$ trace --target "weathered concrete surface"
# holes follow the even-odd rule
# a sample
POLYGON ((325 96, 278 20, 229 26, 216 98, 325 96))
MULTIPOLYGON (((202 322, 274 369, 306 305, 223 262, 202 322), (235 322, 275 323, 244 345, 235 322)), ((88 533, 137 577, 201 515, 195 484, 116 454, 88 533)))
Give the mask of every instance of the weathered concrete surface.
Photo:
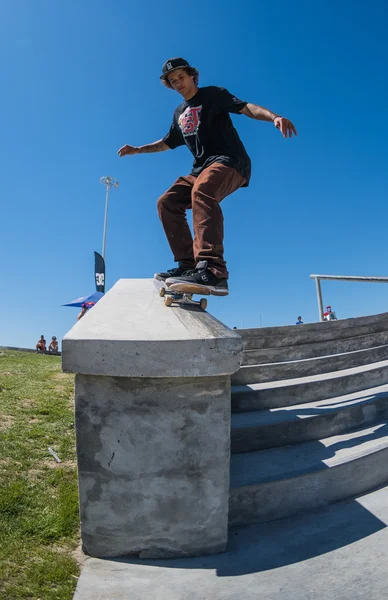
POLYGON ((160 282, 153 279, 122 279, 67 333, 62 342, 62 365, 64 371, 83 374, 131 377, 200 377, 234 373, 239 368, 242 358, 242 340, 238 335, 209 314, 196 307, 165 307, 163 298, 159 297, 160 282))
POLYGON ((307 343, 283 347, 267 348, 263 348, 244 351, 243 360, 243 365, 247 365, 271 363, 294 360, 300 360, 338 354, 371 348, 388 344, 388 330, 358 336, 323 342, 319 342, 311 341, 307 343))
POLYGON ((388 419, 388 384, 350 394, 343 395, 335 398, 293 406, 250 412, 232 413, 231 449, 233 453, 238 453, 302 443, 308 441, 317 440, 346 432, 359 427, 388 419))
POLYGON ((276 381, 300 377, 303 377, 353 368, 378 362, 388 358, 388 344, 382 346, 338 354, 300 360, 296 360, 266 364, 258 364, 241 367, 239 371, 232 376, 232 385, 238 385, 246 383, 250 384, 254 383, 276 381))
POLYGON ((192 555, 224 551, 226 544, 229 485, 230 423, 230 378, 198 378, 180 381, 175 379, 137 379, 94 377, 77 375, 76 380, 76 422, 82 538, 85 550, 92 556, 115 556, 135 554, 145 557, 192 555))
POLYGON ((383 314, 329 322, 324 322, 295 326, 274 327, 254 329, 240 329, 236 332, 243 338, 244 350, 281 347, 334 340, 344 339, 388 330, 388 312, 383 314))
POLYGON ((240 337, 211 316, 195 307, 165 307, 155 280, 120 280, 95 307, 72 328, 63 341, 63 370, 76 372, 76 428, 82 540, 85 550, 92 556, 115 556, 135 554, 145 557, 196 555, 223 551, 226 547, 229 485, 230 437, 230 374, 239 368, 242 355, 242 341, 240 337))
POLYGON ((229 525, 236 525, 267 521, 290 516, 327 505, 374 489, 388 483, 388 469, 386 468, 388 456, 388 423, 384 422, 348 433, 298 445, 233 455, 231 462, 231 484, 229 525))
POLYGON ((237 412, 260 410, 270 408, 277 408, 333 398, 342 394, 348 394, 384 384, 388 381, 388 360, 358 367, 317 375, 273 382, 258 383, 232 386, 232 409, 237 412))
POLYGON ((387 596, 388 576, 388 490, 383 489, 366 496, 329 507, 313 513, 271 523, 231 529, 227 552, 221 555, 198 558, 157 561, 138 561, 87 559, 73 600, 203 600, 383 600, 387 596))

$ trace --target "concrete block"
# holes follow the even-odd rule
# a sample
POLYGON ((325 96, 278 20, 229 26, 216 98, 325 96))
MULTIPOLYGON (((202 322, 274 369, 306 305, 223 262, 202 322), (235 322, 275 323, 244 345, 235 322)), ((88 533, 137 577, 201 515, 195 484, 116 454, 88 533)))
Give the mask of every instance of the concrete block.
POLYGON ((230 429, 230 378, 197 378, 189 380, 109 378, 78 375, 76 379, 76 423, 82 541, 87 554, 98 557, 134 554, 145 557, 196 555, 224 551, 226 546, 229 485, 230 429))
POLYGON ((242 358, 242 338, 209 314, 195 307, 165 306, 163 299, 159 297, 160 282, 153 279, 122 279, 67 333, 62 342, 62 365, 64 371, 92 375, 126 377, 200 377, 234 373, 239 368, 242 358))
POLYGON ((155 280, 120 280, 86 316, 63 339, 63 369, 76 373, 76 430, 82 542, 86 552, 95 557, 135 555, 145 558, 192 556, 225 551, 227 541, 230 447, 230 374, 240 367, 242 355, 242 339, 209 314, 194 307, 165 307, 155 280))

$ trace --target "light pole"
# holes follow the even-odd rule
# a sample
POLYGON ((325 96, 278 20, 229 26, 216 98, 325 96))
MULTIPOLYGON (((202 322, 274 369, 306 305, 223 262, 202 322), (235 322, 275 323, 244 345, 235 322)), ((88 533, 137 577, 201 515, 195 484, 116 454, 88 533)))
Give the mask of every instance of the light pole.
POLYGON ((109 192, 112 187, 117 188, 119 187, 119 182, 115 177, 109 176, 104 176, 100 178, 100 183, 106 186, 106 192, 105 213, 104 222, 103 237, 102 256, 105 262, 106 237, 107 222, 108 210, 109 192))

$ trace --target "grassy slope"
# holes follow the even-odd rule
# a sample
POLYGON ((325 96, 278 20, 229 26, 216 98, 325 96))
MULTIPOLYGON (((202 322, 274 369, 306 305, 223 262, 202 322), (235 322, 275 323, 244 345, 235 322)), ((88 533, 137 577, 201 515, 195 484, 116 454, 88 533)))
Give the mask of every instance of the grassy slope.
POLYGON ((38 599, 43 600, 68 600, 72 598, 79 569, 73 554, 78 542, 78 500, 75 455, 73 402, 73 376, 61 373, 60 357, 5 350, 0 351, 0 600, 38 599), (63 462, 58 465, 47 451, 48 446, 54 449, 63 462))

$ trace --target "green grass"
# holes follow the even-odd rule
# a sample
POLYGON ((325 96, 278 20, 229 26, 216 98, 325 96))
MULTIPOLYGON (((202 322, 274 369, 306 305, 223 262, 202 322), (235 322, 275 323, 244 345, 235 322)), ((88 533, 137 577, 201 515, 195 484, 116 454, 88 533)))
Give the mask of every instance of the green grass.
POLYGON ((73 596, 79 569, 74 553, 79 543, 79 527, 77 477, 76 473, 73 398, 74 377, 61 372, 60 357, 0 349, 0 600, 70 600, 73 596), (48 452, 50 446, 63 462, 58 465, 48 452))

